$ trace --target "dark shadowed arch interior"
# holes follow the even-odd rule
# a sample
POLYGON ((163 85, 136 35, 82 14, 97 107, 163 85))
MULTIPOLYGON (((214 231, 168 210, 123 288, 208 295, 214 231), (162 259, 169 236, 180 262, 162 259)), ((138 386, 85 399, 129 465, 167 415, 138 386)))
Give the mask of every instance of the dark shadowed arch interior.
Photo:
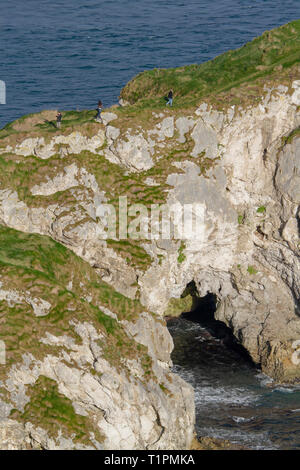
POLYGON ((182 313, 181 318, 198 324, 204 327, 211 335, 213 337, 219 340, 227 348, 237 353, 248 362, 254 364, 248 352, 238 341, 233 334, 231 330, 225 323, 215 319, 215 314, 217 307, 217 296, 214 294, 209 292, 203 297, 199 297, 195 283, 193 281, 188 284, 183 294, 184 297, 187 293, 192 295, 193 303, 191 311, 182 313))

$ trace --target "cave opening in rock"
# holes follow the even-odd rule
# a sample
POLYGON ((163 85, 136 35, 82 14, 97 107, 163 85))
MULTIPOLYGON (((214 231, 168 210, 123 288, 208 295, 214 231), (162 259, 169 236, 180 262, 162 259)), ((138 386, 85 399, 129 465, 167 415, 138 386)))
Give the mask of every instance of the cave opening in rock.
MULTIPOLYGON (((286 397, 291 393, 281 392, 276 387, 276 394, 269 391, 273 381, 262 373, 250 358, 248 353, 234 336, 231 330, 222 322, 217 320, 219 301, 217 293, 209 292, 201 298, 194 283, 189 283, 182 295, 182 302, 178 303, 177 316, 181 306, 185 305, 186 311, 179 316, 168 317, 167 325, 175 346, 172 352, 173 371, 193 387, 195 408, 195 427, 198 437, 206 436, 228 440, 236 444, 245 445, 255 448, 261 448, 263 435, 265 449, 273 447, 271 440, 289 442, 291 434, 290 425, 291 415, 297 416, 290 407, 295 406, 295 411, 299 409, 299 400, 292 398, 293 405, 287 405, 286 397), (269 421, 270 409, 276 417, 276 422, 280 424, 280 433, 274 425, 275 420, 269 421), (273 407, 276 399, 277 406, 273 407), (278 393, 283 394, 278 398, 278 393)), ((295 428, 298 429, 295 417, 295 428)))
POLYGON ((204 328, 208 335, 218 343, 223 349, 233 353, 238 356, 243 363, 245 361, 249 366, 258 367, 254 364, 248 352, 239 342, 233 334, 231 329, 223 322, 215 319, 215 314, 217 307, 217 296, 213 293, 209 292, 203 297, 199 297, 194 280, 187 285, 187 286, 182 296, 190 295, 192 298, 192 306, 190 311, 181 313, 180 318, 199 325, 204 328))

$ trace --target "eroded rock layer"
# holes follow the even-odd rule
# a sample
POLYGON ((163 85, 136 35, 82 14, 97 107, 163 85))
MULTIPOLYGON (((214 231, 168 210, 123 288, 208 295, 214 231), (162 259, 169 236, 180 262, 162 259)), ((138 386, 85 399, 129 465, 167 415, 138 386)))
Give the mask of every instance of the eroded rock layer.
MULTIPOLYGON (((65 112, 60 131, 50 124, 56 113, 49 111, 23 118, 0 131, 0 316, 1 338, 0 409, 0 448, 186 449, 191 445, 194 427, 193 389, 171 372, 172 341, 165 324, 163 315, 177 315, 193 306, 193 296, 203 297, 212 292, 217 298, 216 318, 226 323, 262 370, 279 381, 294 382, 300 379, 297 342, 300 338, 299 298, 300 284, 299 238, 300 162, 300 84, 298 63, 284 63, 277 65, 267 77, 264 69, 258 68, 258 77, 220 94, 200 97, 197 104, 175 107, 167 110, 163 105, 114 108, 103 114, 103 124, 94 123, 93 112, 65 112), (180 237, 175 235, 181 223, 179 212, 171 213, 174 207, 196 207, 201 213, 201 228, 192 238, 188 230, 180 237), (120 237, 120 220, 115 233, 107 234, 108 219, 115 213, 117 221, 122 210, 120 199, 127 205, 129 225, 139 227, 139 237, 120 237), (159 218, 153 221, 151 209, 162 205, 171 221, 171 236, 161 236, 159 218), (185 289, 193 280, 197 293, 185 289)), ((298 37, 299 23, 288 27, 298 37)))

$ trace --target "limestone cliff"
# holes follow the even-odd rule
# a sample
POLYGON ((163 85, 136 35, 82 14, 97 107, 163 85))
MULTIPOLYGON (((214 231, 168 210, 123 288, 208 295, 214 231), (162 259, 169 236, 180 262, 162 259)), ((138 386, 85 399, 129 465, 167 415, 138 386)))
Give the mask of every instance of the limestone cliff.
MULTIPOLYGON (((297 53, 300 37, 300 22, 295 22, 249 43, 259 55, 248 56, 241 48, 203 66, 203 76, 215 70, 215 87, 201 83, 191 98, 187 86, 191 72, 179 69, 173 109, 168 109, 148 91, 149 80, 139 76, 122 91, 123 106, 103 113, 104 125, 93 122, 93 112, 65 112, 61 130, 50 125, 55 113, 51 111, 25 117, 5 127, 0 133, 0 220, 1 224, 0 275, 1 336, 6 348, 6 362, 0 373, 0 445, 4 448, 36 448, 183 449, 189 447, 193 438, 194 415, 193 393, 190 387, 170 371, 172 341, 162 317, 171 310, 179 315, 189 302, 182 296, 187 285, 193 280, 197 290, 194 295, 202 297, 209 292, 217 296, 216 318, 226 323, 262 370, 279 381, 296 382, 300 377, 300 365, 292 359, 296 341, 300 339, 299 297, 300 285, 299 237, 300 163, 300 71, 297 53), (148 237, 121 239, 117 236, 105 237, 107 219, 103 215, 103 206, 108 203, 119 212, 119 196, 126 196, 129 207, 141 202, 148 207, 157 204, 197 204, 204 216, 201 239, 148 237), (225 68, 234 63, 232 80, 218 78, 218 67, 225 68), (273 59, 282 35, 286 38, 285 50, 273 59)), ((161 78, 167 71, 156 71, 159 93, 170 85, 161 78)), ((140 220, 141 233, 148 233, 145 214, 140 220)))

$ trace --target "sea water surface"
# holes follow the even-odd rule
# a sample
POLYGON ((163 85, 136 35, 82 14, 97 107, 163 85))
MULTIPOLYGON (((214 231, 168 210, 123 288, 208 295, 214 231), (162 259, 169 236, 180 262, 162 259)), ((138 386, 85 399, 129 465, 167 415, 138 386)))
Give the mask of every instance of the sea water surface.
POLYGON ((172 67, 206 61, 225 51, 239 47, 264 31, 298 18, 300 14, 300 4, 299 0, 181 0, 10 0, 1 2, 0 17, 0 80, 6 81, 7 93, 7 105, 0 105, 0 127, 25 114, 45 109, 80 109, 95 108, 99 98, 107 106, 117 102, 120 90, 132 77, 143 70, 155 67, 172 67))
MULTIPOLYGON (((0 19, 0 80, 6 81, 7 93, 6 105, 0 105, 0 127, 25 114, 47 109, 93 109, 100 98, 106 107, 117 102, 121 88, 137 73, 155 67, 172 67, 206 61, 225 51, 239 47, 264 31, 298 18, 300 14, 300 0, 151 0, 10 0, 1 2, 0 19)), ((173 358, 176 371, 195 387, 198 433, 227 439, 252 448, 289 448, 300 449, 300 391, 294 387, 268 387, 268 379, 225 348, 219 340, 208 336, 206 329, 197 324, 182 319, 169 327, 176 343, 173 358)))
POLYGON ((175 347, 172 356, 174 365, 173 370, 194 387, 195 394, 196 416, 196 430, 199 436, 208 436, 227 440, 234 444, 250 449, 263 450, 300 450, 300 385, 292 386, 277 385, 237 351, 233 350, 225 344, 223 339, 214 335, 208 325, 204 326, 198 323, 181 318, 168 322, 168 328, 173 338, 175 347))

